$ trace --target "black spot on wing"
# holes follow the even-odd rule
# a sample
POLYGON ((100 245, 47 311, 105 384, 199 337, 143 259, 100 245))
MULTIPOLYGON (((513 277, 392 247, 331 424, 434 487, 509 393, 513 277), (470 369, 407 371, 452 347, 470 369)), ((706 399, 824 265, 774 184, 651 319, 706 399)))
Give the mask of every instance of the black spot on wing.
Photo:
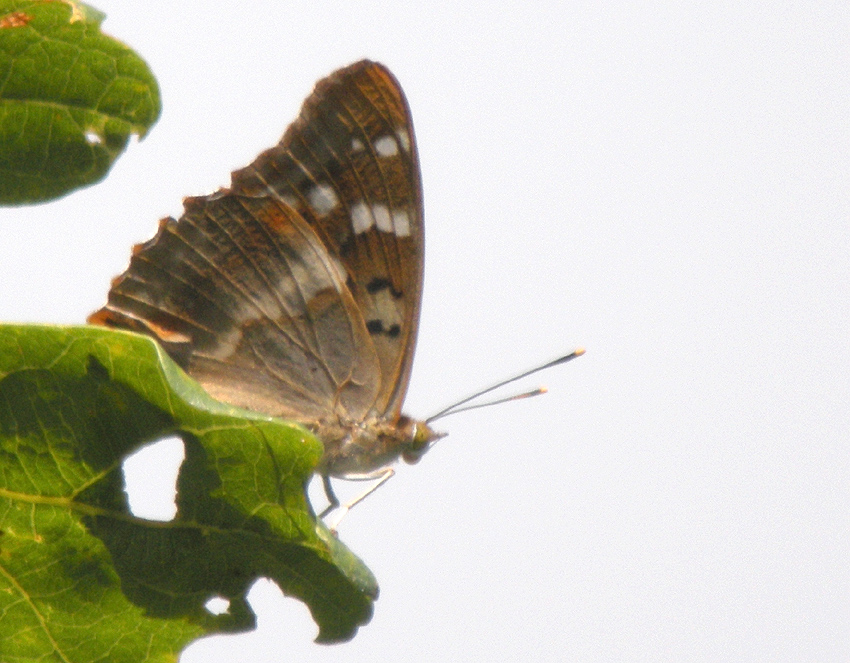
POLYGON ((366 286, 366 288, 369 293, 374 295, 384 290, 389 289, 393 298, 398 299, 403 295, 402 291, 398 291, 393 288, 390 280, 384 277, 374 277, 366 286))
POLYGON ((385 327, 383 321, 379 319, 374 319, 367 321, 366 325, 369 332, 374 335, 381 334, 391 338, 397 338, 401 333, 401 326, 396 323, 388 327, 385 327))
POLYGON ((391 283, 388 278, 380 277, 375 277, 367 284, 366 288, 369 293, 374 294, 379 292, 390 287, 391 283))

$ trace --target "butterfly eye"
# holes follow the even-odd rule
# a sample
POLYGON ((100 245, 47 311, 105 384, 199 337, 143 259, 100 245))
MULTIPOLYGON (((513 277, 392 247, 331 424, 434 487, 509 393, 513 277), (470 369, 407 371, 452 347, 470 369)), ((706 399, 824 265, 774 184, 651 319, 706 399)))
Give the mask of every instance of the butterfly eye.
POLYGON ((444 434, 436 432, 424 423, 420 422, 413 424, 409 442, 405 445, 402 455, 403 460, 409 464, 416 464, 429 449, 434 442, 444 436, 444 434))
POLYGON ((428 449, 428 446, 425 446, 418 449, 414 449, 410 448, 406 449, 402 452, 402 457, 405 462, 409 464, 417 464, 421 459, 424 454, 428 449))

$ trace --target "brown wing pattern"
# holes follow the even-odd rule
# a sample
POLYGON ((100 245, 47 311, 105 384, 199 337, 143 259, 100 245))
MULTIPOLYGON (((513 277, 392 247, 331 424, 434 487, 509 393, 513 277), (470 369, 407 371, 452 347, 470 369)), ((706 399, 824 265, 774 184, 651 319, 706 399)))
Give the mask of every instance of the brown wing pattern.
POLYGON ((255 410, 302 420, 321 420, 338 414, 357 421, 372 413, 397 416, 408 385, 421 297, 423 254, 422 206, 419 169, 409 110, 397 80, 381 65, 363 60, 321 80, 278 145, 260 155, 251 166, 233 173, 231 187, 210 196, 187 199, 181 220, 164 219, 155 238, 135 249, 129 269, 113 283, 107 306, 91 316, 89 321, 154 334, 175 358, 218 399, 255 410))
POLYGON ((381 381, 375 405, 377 413, 398 414, 407 388, 415 344, 422 284, 423 254, 422 196, 417 153, 409 109, 398 82, 383 65, 363 60, 339 71, 319 82, 311 96, 305 101, 298 119, 289 127, 279 144, 259 156, 249 167, 233 173, 232 190, 244 195, 262 196, 271 194, 291 205, 315 228, 333 256, 341 261, 349 288, 363 316, 377 352, 381 368, 381 381))
POLYGON ((164 219, 155 238, 135 249, 129 269, 114 281, 107 306, 91 316, 90 322, 137 330, 156 336, 172 356, 216 398, 250 409, 301 420, 318 420, 336 413, 360 419, 372 408, 378 389, 378 362, 368 332, 339 271, 314 231, 292 208, 273 199, 249 198, 228 194, 187 199, 181 220, 164 219))

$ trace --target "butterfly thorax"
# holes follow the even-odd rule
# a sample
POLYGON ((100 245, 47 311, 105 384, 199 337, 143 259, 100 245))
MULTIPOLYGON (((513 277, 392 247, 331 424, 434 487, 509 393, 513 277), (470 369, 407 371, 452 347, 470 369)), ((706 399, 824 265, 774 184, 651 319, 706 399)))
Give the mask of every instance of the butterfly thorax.
POLYGON ((395 420, 377 416, 358 421, 347 421, 343 419, 321 421, 309 426, 324 444, 325 451, 320 468, 321 473, 341 478, 367 474, 393 463, 400 457, 409 463, 416 463, 434 442, 446 434, 433 431, 426 423, 401 415, 395 420))

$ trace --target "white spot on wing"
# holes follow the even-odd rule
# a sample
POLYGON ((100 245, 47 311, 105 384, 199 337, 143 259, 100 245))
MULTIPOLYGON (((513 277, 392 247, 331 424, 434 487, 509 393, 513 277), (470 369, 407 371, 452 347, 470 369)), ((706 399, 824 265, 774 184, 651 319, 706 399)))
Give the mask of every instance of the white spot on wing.
POLYGON ((339 202, 338 198, 334 190, 330 185, 324 184, 316 184, 308 193, 308 200, 313 210, 321 217, 327 215, 339 202))
POLYGON ((403 150, 408 153, 410 152, 410 139, 408 134, 405 128, 400 128, 396 130, 396 135, 401 145, 403 150))
POLYGON ((388 135, 380 137, 374 141, 374 146, 375 150, 380 157, 388 157, 398 154, 398 144, 393 136, 388 135))
POLYGON ((372 211, 375 221, 375 223, 378 229, 383 232, 389 233, 393 232, 393 226, 389 211, 386 205, 380 204, 376 204, 372 206, 372 211))
MULTIPOLYGON (((311 260, 307 263, 292 263, 291 268, 291 278, 284 276, 278 280, 277 291, 285 302, 299 302, 294 306, 299 307, 301 301, 310 301, 325 291, 334 289, 334 282, 328 274, 324 265, 319 261, 311 260)), ((267 302, 265 307, 269 310, 276 308, 276 302, 267 302)), ((291 310, 285 310, 284 313, 289 314, 291 310)))
POLYGON ((374 225, 380 232, 392 233, 400 237, 409 237, 411 230, 409 213, 404 210, 395 210, 391 213, 386 204, 374 204, 368 207, 362 200, 351 206, 351 217, 352 227, 355 234, 360 234, 367 231, 374 225))
POLYGON ((394 211, 392 216, 393 220, 393 225, 395 234, 400 237, 406 237, 410 235, 410 222, 408 214, 405 210, 401 210, 397 211, 394 211))
POLYGON ((355 234, 360 234, 368 230, 373 224, 373 217, 368 208, 362 200, 351 207, 351 217, 352 227, 355 234))
POLYGON ((362 141, 358 138, 353 138, 351 144, 351 150, 354 152, 358 152, 364 150, 365 146, 362 141))
POLYGON ((84 135, 86 142, 90 145, 99 145, 103 143, 103 139, 98 133, 93 130, 87 130, 84 135))

